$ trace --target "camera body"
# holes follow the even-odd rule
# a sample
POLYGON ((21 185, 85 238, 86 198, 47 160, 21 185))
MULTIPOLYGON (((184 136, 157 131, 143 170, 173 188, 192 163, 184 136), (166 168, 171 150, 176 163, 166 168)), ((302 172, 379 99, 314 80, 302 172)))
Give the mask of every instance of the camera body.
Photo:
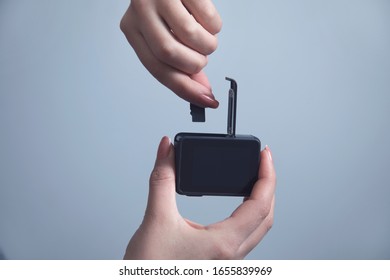
POLYGON ((233 137, 226 134, 179 133, 175 136, 174 143, 175 147, 176 179, 176 192, 180 194, 191 196, 213 195, 226 196, 249 196, 251 192, 252 188, 258 177, 258 169, 260 162, 260 148, 261 144, 259 139, 251 135, 238 135, 233 137))
MULTIPOLYGON (((260 153, 261 143, 259 139, 251 135, 235 135, 236 123, 237 83, 232 78, 226 78, 230 83, 228 110, 227 134, 193 133, 178 133, 174 138, 175 154, 176 192, 180 194, 191 196, 216 195, 221 196, 249 196, 255 183, 258 178, 258 170, 260 162, 260 153)), ((205 122, 205 110, 192 104, 190 105, 193 122, 205 122)))

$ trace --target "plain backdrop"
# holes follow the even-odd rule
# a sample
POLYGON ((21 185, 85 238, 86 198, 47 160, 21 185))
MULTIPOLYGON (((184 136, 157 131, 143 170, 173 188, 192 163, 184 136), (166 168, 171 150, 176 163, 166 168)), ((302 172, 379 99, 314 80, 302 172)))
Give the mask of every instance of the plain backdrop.
MULTIPOLYGON (((192 123, 188 105, 160 84, 145 70, 119 29, 119 22, 128 5, 129 1, 95 1, 0 0, 0 259, 121 259, 130 238, 142 220, 147 199, 149 175, 154 163, 157 146, 162 136, 167 135, 173 138, 176 133, 184 131, 224 133, 226 128, 228 82, 223 79, 227 75, 238 81, 237 133, 255 135, 272 148, 278 178, 274 227, 258 246, 248 255, 248 259, 390 259, 390 2, 386 0, 268 1, 214 1, 224 22, 217 51, 211 55, 206 69, 220 106, 217 110, 206 110, 206 123, 192 123)), ((218 197, 189 197, 177 196, 179 208, 184 217, 206 224, 225 219, 241 202, 240 198, 218 197)))

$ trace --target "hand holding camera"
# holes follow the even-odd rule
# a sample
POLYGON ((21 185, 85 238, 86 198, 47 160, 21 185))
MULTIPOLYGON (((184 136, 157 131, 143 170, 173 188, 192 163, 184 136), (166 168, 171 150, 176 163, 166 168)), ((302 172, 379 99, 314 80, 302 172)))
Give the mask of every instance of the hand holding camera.
POLYGON ((129 242, 124 258, 129 259, 242 259, 259 243, 272 226, 273 222, 275 195, 274 197, 276 179, 270 148, 266 147, 261 153, 262 158, 258 172, 258 179, 255 183, 250 196, 244 199, 243 203, 228 217, 222 221, 209 225, 200 225, 181 216, 176 205, 175 178, 175 151, 168 137, 164 137, 161 141, 158 149, 156 162, 150 178, 150 186, 147 207, 143 221, 139 228, 129 242))

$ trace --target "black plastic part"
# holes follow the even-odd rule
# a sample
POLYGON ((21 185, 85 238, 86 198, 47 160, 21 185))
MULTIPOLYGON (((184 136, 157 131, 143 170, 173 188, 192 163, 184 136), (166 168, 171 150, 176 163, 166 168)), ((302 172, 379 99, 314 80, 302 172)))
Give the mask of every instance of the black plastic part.
POLYGON ((175 136, 174 144, 175 148, 176 192, 183 195, 192 196, 214 195, 223 196, 249 196, 258 177, 258 170, 260 162, 260 150, 261 144, 258 138, 251 135, 237 135, 234 137, 224 134, 184 133, 180 133, 175 136))
MULTIPOLYGON (((236 135, 237 88, 236 80, 226 77, 226 80, 230 81, 227 128, 227 134, 189 133, 178 133, 174 138, 175 156, 176 188, 176 192, 183 195, 194 196, 212 195, 223 196, 249 196, 255 183, 258 178, 258 170, 260 163, 260 155, 261 143, 259 139, 251 135, 236 135)), ((193 122, 205 122, 205 109, 191 103, 190 107, 193 122)))
POLYGON ((225 79, 231 82, 228 98, 228 111, 227 130, 227 134, 230 136, 235 136, 236 130, 236 122, 237 102, 237 84, 235 80, 231 78, 227 77, 225 79))
POLYGON ((205 108, 200 107, 191 103, 190 106, 190 113, 192 116, 192 122, 205 122, 205 108))

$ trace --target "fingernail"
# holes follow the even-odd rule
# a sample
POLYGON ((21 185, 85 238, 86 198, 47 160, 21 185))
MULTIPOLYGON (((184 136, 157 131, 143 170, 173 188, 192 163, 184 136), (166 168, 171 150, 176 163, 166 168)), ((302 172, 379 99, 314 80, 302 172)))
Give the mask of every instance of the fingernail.
POLYGON ((165 136, 161 139, 158 149, 157 156, 158 161, 159 159, 163 159, 167 157, 168 157, 170 151, 171 141, 169 137, 165 136))
POLYGON ((208 95, 204 95, 206 94, 202 95, 202 99, 203 99, 206 104, 207 102, 207 106, 213 108, 217 108, 219 106, 219 102, 217 100, 216 101, 214 96, 212 97, 208 95))
POLYGON ((265 149, 267 152, 268 158, 269 156, 270 161, 273 161, 272 157, 272 153, 271 150, 267 144, 265 147, 265 149))

